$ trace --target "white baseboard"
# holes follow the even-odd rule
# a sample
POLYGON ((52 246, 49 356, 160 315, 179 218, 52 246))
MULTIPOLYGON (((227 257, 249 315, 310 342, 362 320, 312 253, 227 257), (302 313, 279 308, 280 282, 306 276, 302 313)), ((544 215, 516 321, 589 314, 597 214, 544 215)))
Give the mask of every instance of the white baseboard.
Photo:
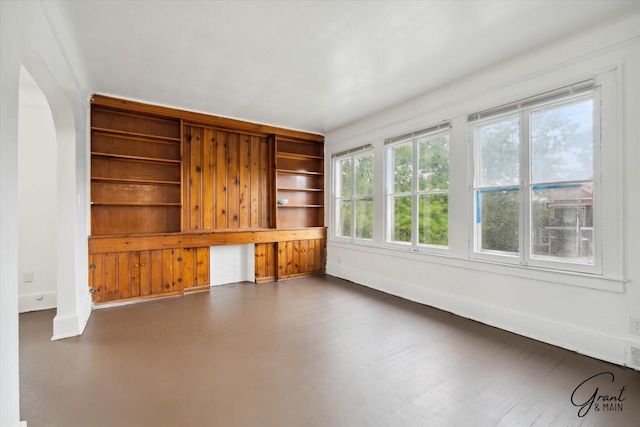
POLYGON ((381 280, 380 276, 364 271, 351 268, 343 264, 328 264, 326 273, 374 289, 409 300, 447 311, 460 316, 559 347, 602 360, 624 366, 628 366, 628 342, 589 331, 583 330, 525 314, 432 290, 418 284, 391 279, 386 277, 381 280))
POLYGON ((23 313, 28 312, 52 309, 57 307, 57 291, 52 291, 50 292, 37 293, 22 295, 19 296, 19 313, 23 313))
POLYGON ((77 336, 82 334, 90 317, 92 307, 90 294, 87 292, 77 312, 72 315, 62 316, 58 315, 54 318, 53 327, 54 332, 53 335, 52 340, 57 340, 77 336))

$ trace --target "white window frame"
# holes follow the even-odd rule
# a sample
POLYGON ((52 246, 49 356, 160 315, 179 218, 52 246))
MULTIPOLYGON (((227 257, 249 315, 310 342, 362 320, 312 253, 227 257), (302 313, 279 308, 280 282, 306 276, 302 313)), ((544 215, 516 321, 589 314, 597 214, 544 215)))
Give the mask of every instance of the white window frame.
POLYGON ((469 233, 470 237, 469 256, 472 259, 550 270, 592 274, 618 278, 622 276, 622 265, 620 260, 622 234, 616 229, 619 221, 622 201, 617 199, 621 162, 617 155, 621 143, 618 139, 618 98, 615 70, 596 76, 593 80, 592 88, 584 92, 557 98, 544 102, 532 103, 515 111, 492 115, 486 119, 472 120, 469 115, 471 157, 470 166, 469 202, 470 210, 469 233), (561 105, 587 98, 593 98, 593 155, 594 171, 593 184, 594 200, 593 221, 594 225, 593 246, 593 264, 588 264, 569 260, 536 258, 531 256, 530 177, 530 156, 529 125, 530 114, 544 107, 561 105), (519 116, 520 148, 520 181, 518 185, 520 190, 519 235, 519 254, 495 253, 487 251, 479 251, 477 247, 478 240, 476 222, 477 217, 476 186, 479 170, 477 130, 479 126, 501 121, 514 116, 519 116), (605 142, 610 154, 605 159, 602 147, 605 142), (608 185, 603 186, 602 175, 608 176, 608 185))
POLYGON ((360 199, 371 198, 375 208, 375 180, 374 183, 374 190, 370 196, 366 196, 356 195, 355 168, 355 158, 371 155, 375 161, 375 156, 371 144, 334 154, 332 157, 332 189, 331 193, 332 199, 332 237, 336 240, 346 242, 366 244, 372 244, 374 239, 375 231, 375 214, 372 219, 373 225, 371 238, 356 237, 356 219, 355 210, 356 200, 360 199), (352 172, 351 193, 349 197, 338 196, 337 189, 341 182, 337 177, 339 169, 337 165, 345 159, 350 159, 352 172), (351 223, 350 236, 344 236, 336 234, 338 230, 337 223, 339 215, 339 209, 341 209, 341 200, 351 200, 351 223))
POLYGON ((439 125, 407 135, 390 139, 385 142, 385 178, 384 186, 385 192, 384 196, 385 210, 384 220, 385 228, 385 246, 390 248, 444 255, 451 255, 451 214, 448 215, 448 245, 435 245, 419 243, 419 232, 418 228, 419 220, 419 211, 418 200, 420 195, 427 194, 447 194, 449 206, 451 206, 450 188, 451 180, 451 169, 449 173, 449 186, 447 190, 433 190, 419 191, 418 172, 418 141, 424 137, 435 138, 442 135, 449 135, 448 159, 451 166, 451 125, 449 121, 439 125), (411 240, 408 242, 392 241, 393 231, 393 204, 390 199, 398 196, 410 196, 412 201, 411 240), (412 152, 412 179, 411 192, 395 193, 393 188, 395 181, 394 176, 395 172, 392 151, 396 147, 410 143, 412 152))

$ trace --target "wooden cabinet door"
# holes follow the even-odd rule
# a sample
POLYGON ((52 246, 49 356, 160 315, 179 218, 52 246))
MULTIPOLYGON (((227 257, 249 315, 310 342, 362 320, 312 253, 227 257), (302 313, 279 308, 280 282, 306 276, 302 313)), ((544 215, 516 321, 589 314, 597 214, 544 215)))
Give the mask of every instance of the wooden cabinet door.
POLYGON ((179 288, 181 291, 188 292, 207 289, 210 284, 209 265, 209 247, 191 248, 176 249, 174 253, 174 269, 173 273, 174 281, 174 289, 179 288))
POLYGON ((314 239, 312 240, 302 240, 282 242, 277 243, 277 278, 282 279, 314 274, 324 273, 326 264, 326 239, 314 239))
POLYGON ((98 303, 180 294, 187 291, 206 289, 210 283, 209 274, 209 247, 198 248, 170 249, 91 254, 89 258, 89 286, 93 302, 98 303))
POLYGON ((255 244, 255 279, 256 283, 259 283, 268 281, 272 281, 276 279, 277 262, 276 251, 276 243, 269 242, 271 243, 263 243, 255 244))

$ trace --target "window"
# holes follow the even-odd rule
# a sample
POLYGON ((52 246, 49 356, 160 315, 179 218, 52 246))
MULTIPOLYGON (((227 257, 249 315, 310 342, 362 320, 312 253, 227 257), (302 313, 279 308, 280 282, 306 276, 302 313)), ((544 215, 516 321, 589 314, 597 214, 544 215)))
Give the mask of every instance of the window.
MULTIPOLYGON (((481 118, 473 125, 474 153, 474 251, 477 257, 522 264, 592 272, 595 265, 594 221, 595 161, 599 144, 597 97, 596 89, 581 87, 572 94, 551 96, 532 102, 522 102, 506 114, 481 118)), ((475 116, 470 116, 470 120, 475 122, 475 116)))
POLYGON ((373 190, 374 186, 373 153, 367 152, 354 154, 348 153, 336 156, 334 160, 334 211, 335 229, 334 236, 343 238, 372 240, 373 236, 373 190))
POLYGON ((450 124, 446 123, 417 133, 387 140, 387 243, 417 250, 442 250, 448 248, 449 228, 449 132, 450 124))

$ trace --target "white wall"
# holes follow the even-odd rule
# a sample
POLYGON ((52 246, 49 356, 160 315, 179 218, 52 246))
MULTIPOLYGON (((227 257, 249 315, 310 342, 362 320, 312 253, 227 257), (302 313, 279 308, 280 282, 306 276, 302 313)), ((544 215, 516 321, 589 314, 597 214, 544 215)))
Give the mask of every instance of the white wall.
POLYGON ((19 271, 18 266, 18 96, 20 68, 24 65, 46 95, 54 120, 57 144, 58 218, 56 226, 57 239, 57 277, 58 309, 54 327, 54 337, 77 335, 82 332, 91 308, 87 285, 88 187, 88 97, 74 79, 40 2, 1 1, 0 6, 0 207, 0 346, 0 427, 12 427, 20 425, 19 405, 18 308, 19 271))
POLYGON ((247 281, 255 282, 254 252, 255 246, 251 244, 235 245, 214 246, 210 248, 210 273, 212 286, 247 281))
POLYGON ((57 239, 57 146, 55 128, 51 111, 44 95, 28 72, 23 68, 20 75, 18 153, 18 185, 19 281, 19 312, 23 312, 55 308, 57 304, 57 239))
POLYGON ((57 150, 57 247, 56 251, 57 263, 57 314, 54 320, 54 339, 77 335, 82 332, 91 310, 91 301, 87 285, 87 271, 89 222, 88 171, 89 166, 88 131, 89 94, 84 93, 70 69, 47 17, 45 6, 39 2, 20 2, 20 13, 21 29, 17 40, 21 40, 21 61, 46 96, 51 109, 56 130, 57 150))
POLYGON ((18 83, 20 68, 20 47, 16 40, 20 37, 20 22, 17 18, 21 12, 18 2, 0 2, 0 39, 2 44, 0 52, 0 241, 0 426, 5 427, 17 426, 20 420, 19 411, 18 330, 18 258, 17 254, 18 244, 17 227, 17 174, 18 102, 18 83))
MULTIPOLYGON (((629 315, 640 316, 640 227, 636 217, 640 207, 637 185, 640 181, 640 120, 640 29, 640 15, 633 15, 624 20, 554 44, 467 77, 435 92, 423 95, 326 135, 327 176, 330 176, 330 154, 370 143, 374 145, 376 181, 375 200, 375 237, 371 247, 334 241, 328 243, 328 273, 399 296, 450 311, 485 323, 619 364, 629 364, 629 346, 640 348, 640 337, 629 332, 629 315), (619 130, 624 152, 604 154, 619 158, 622 185, 617 189, 623 202, 618 217, 622 223, 620 228, 616 220, 606 225, 619 237, 622 259, 612 259, 612 264, 623 265, 607 278, 558 273, 533 272, 529 269, 499 266, 469 259, 469 228, 471 200, 467 192, 469 180, 469 150, 466 115, 570 83, 606 70, 615 70, 619 91, 619 130), (403 252, 384 247, 383 140, 448 120, 452 120, 450 211, 451 220, 450 257, 403 252)), ((325 204, 332 205, 329 194, 325 204)))

